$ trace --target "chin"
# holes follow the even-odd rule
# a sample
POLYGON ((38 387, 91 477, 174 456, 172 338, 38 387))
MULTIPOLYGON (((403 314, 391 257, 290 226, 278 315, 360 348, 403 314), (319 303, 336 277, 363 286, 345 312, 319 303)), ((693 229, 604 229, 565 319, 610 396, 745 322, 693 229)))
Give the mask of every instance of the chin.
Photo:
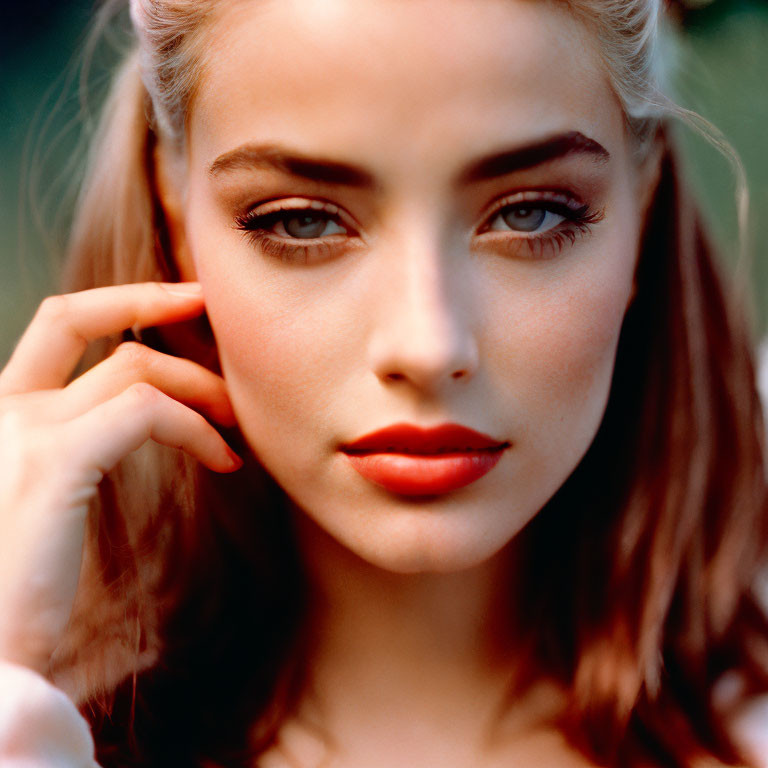
POLYGON ((400 574, 453 573, 475 568, 492 559, 510 542, 527 521, 527 517, 518 520, 501 518, 501 510, 496 510, 496 515, 490 514, 486 506, 485 514, 475 509, 430 509, 416 503, 397 509, 372 509, 360 512, 344 520, 332 514, 326 515, 315 507, 312 513, 300 511, 302 517, 311 519, 312 539, 309 543, 313 551, 317 552, 318 539, 326 539, 326 545, 334 549, 342 549, 368 564, 386 571, 400 574))
POLYGON ((457 549, 453 550, 440 549, 439 552, 421 545, 408 548, 399 548, 394 551, 388 548, 370 552, 355 552, 366 562, 382 570, 397 574, 442 574, 457 573, 475 568, 490 560, 499 551, 483 552, 469 552, 457 549))

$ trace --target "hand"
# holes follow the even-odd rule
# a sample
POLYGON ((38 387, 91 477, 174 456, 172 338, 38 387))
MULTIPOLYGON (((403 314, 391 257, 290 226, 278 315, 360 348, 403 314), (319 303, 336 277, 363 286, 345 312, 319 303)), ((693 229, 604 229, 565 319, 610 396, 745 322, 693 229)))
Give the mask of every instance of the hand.
POLYGON ((231 473, 243 464, 203 415, 227 427, 236 422, 222 378, 193 362, 161 353, 135 342, 122 343, 113 354, 67 385, 89 341, 128 329, 187 320, 201 314, 205 304, 198 284, 143 283, 94 289, 44 300, 0 377, 0 657, 47 674, 49 660, 69 621, 77 587, 89 503, 105 473, 148 440, 180 448, 214 471, 231 473))

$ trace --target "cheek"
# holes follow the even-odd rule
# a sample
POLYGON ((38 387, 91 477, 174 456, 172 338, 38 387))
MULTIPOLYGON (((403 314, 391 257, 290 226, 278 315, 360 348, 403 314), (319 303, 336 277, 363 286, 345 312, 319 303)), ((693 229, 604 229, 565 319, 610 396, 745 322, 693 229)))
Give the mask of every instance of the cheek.
POLYGON ((330 384, 329 377, 321 377, 323 350, 317 346, 327 331, 327 327, 321 333, 312 313, 306 307, 293 313, 280 306, 276 306, 273 298, 259 291, 229 290, 223 302, 209 302, 209 312, 219 348, 222 366, 235 407, 241 410, 257 405, 278 413, 282 419, 289 420, 311 404, 322 409, 330 384))
POLYGON ((272 461, 275 456, 290 456, 294 475, 304 478, 304 468, 309 472, 313 445, 329 439, 322 423, 332 412, 340 390, 358 363, 350 351, 348 309, 344 302, 321 294, 301 281, 271 280, 269 270, 238 269, 238 275, 228 274, 221 267, 200 263, 200 274, 206 293, 206 302, 228 391, 241 428, 249 444, 264 459, 267 448, 272 461))
POLYGON ((514 410, 520 414, 525 436, 544 454, 557 450, 580 455, 592 439, 602 418, 610 388, 617 345, 623 319, 631 292, 634 262, 633 254, 604 260, 620 267, 613 269, 584 269, 573 272, 567 279, 530 294, 530 298, 518 305, 507 325, 512 330, 493 345, 499 350, 494 366, 497 376, 504 381, 514 410))
POLYGON ((625 290, 612 290, 613 286, 591 283, 578 292, 569 292, 564 296, 557 294, 524 317, 521 323, 521 335, 528 340, 527 358, 537 374, 542 392, 548 394, 550 399, 568 401, 592 389, 593 380, 612 367, 616 343, 625 308, 627 296, 625 290))

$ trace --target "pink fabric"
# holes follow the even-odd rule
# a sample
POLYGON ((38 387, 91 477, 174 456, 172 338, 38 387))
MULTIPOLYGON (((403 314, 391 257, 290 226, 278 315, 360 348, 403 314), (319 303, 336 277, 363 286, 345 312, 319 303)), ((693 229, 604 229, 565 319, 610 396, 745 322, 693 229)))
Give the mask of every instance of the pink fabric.
POLYGON ((95 760, 94 742, 87 722, 80 714, 74 703, 59 689, 35 671, 0 659, 0 767, 5 768, 100 768, 95 760))
POLYGON ((764 695, 754 699, 736 719, 733 724, 734 732, 749 752, 757 768, 768 768, 768 695, 764 695))

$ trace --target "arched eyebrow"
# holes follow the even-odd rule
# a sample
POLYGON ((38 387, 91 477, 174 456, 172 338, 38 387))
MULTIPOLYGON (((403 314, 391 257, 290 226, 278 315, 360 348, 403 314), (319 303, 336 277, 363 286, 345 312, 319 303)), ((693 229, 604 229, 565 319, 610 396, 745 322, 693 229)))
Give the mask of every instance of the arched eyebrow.
POLYGON ((573 131, 556 135, 531 144, 496 153, 474 162, 458 175, 458 185, 465 185, 475 182, 496 178, 516 171, 528 169, 544 163, 571 155, 586 155, 592 157, 596 162, 605 163, 610 159, 610 153, 603 145, 577 131, 573 131))
POLYGON ((256 169, 275 170, 289 175, 330 184, 355 187, 375 188, 379 186, 373 175, 362 168, 345 163, 326 159, 314 158, 288 148, 273 144, 258 145, 246 144, 220 156, 209 166, 209 174, 216 176, 226 171, 256 169))
MULTIPOLYGON (((229 171, 257 169, 276 170, 288 175, 328 184, 362 188, 377 189, 381 187, 374 175, 364 168, 338 161, 311 157, 276 144, 245 144, 218 157, 209 167, 209 175, 216 176, 229 171)), ((598 162, 607 162, 611 155, 601 144, 577 131, 560 134, 523 146, 501 151, 474 161, 458 174, 457 185, 465 185, 502 176, 513 172, 530 168, 568 155, 579 154, 590 156, 598 162)))

